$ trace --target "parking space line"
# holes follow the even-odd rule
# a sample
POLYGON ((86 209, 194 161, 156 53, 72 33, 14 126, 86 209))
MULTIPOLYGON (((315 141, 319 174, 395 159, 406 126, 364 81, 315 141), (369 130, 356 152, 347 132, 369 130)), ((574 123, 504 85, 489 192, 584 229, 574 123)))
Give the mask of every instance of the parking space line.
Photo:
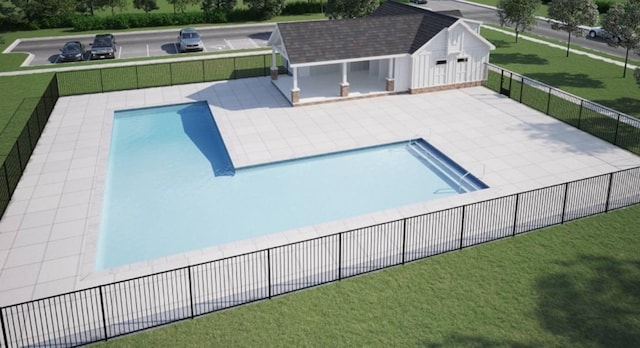
POLYGON ((173 43, 175 49, 175 53, 180 53, 178 49, 178 47, 176 43, 173 43))
POLYGON ((249 40, 255 48, 260 48, 260 47, 253 39, 249 39, 249 40))
POLYGON ((228 40, 224 39, 225 44, 231 49, 235 49, 233 47, 228 40))
POLYGON ((118 58, 119 60, 122 54, 122 46, 120 46, 120 49, 118 51, 118 58))
POLYGON ((149 46, 148 44, 146 45, 147 51, 147 57, 151 56, 150 55, 149 46))

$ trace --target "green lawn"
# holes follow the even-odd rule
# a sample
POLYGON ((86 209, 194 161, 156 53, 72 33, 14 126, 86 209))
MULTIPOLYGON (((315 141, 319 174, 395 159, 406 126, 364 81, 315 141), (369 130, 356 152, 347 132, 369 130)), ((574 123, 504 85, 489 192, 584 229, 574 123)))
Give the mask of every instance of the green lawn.
MULTIPOLYGON (((498 0, 467 0, 474 3, 475 3, 492 6, 495 7, 497 6, 498 0)), ((535 14, 537 16, 548 17, 548 6, 544 4, 541 4, 535 14)))
POLYGON ((301 346, 334 347, 635 347, 640 346, 640 256, 637 251, 640 240, 636 222, 640 210, 638 206, 441 256, 249 305, 107 342, 106 347, 297 347, 301 346))
POLYGON ((490 54, 490 62, 542 82, 625 113, 636 116, 640 116, 640 90, 633 77, 633 71, 628 69, 626 78, 622 78, 622 72, 623 68, 612 64, 592 59, 582 55, 572 54, 567 59, 565 50, 521 40, 516 44, 514 37, 510 36, 487 29, 482 29, 482 35, 494 44, 498 48, 490 54))

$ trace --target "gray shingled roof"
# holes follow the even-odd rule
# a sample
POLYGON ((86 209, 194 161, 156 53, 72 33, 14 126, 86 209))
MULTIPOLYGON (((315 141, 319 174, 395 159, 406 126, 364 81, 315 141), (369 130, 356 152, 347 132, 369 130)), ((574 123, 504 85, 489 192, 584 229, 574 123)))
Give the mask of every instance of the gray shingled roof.
POLYGON ((457 22, 455 18, 425 10, 415 7, 393 2, 386 2, 370 16, 356 19, 282 23, 277 24, 279 30, 291 64, 297 64, 399 54, 407 53, 411 54, 421 47, 442 30, 457 22))

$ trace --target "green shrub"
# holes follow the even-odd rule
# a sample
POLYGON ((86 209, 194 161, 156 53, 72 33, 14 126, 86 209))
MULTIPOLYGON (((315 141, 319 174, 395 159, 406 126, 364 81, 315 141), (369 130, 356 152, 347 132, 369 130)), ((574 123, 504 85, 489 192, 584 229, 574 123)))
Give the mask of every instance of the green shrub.
POLYGON ((595 2, 598 9, 598 12, 601 14, 607 13, 612 6, 613 6, 614 2, 613 0, 596 0, 595 2))
POLYGON ((260 14, 247 8, 236 8, 231 11, 227 14, 227 18, 229 22, 234 22, 255 21, 260 21, 260 14))
POLYGON ((319 2, 297 1, 295 2, 288 2, 285 6, 281 14, 282 15, 298 15, 316 13, 322 13, 321 3, 319 2))

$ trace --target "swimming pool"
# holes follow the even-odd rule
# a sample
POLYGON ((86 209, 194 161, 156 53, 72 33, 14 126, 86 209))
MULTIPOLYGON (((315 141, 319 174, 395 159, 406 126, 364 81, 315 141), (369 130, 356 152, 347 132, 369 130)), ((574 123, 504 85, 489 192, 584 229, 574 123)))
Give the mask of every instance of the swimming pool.
POLYGON ((273 233, 280 231, 332 221, 487 187, 452 161, 422 140, 416 140, 244 168, 234 169, 206 102, 115 112, 96 264, 96 269, 103 269, 273 233))

